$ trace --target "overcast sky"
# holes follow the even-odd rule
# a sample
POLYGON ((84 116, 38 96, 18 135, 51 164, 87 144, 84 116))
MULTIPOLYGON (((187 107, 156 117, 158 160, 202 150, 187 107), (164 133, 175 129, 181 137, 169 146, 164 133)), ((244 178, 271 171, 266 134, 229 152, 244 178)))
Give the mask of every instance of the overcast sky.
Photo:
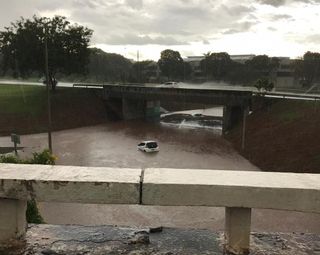
POLYGON ((230 54, 267 54, 271 56, 286 56, 295 57, 302 56, 307 50, 320 52, 320 0, 164 0, 11 0, 0 0, 0 30, 9 25, 11 21, 17 20, 21 16, 30 18, 34 14, 45 16, 64 15, 71 21, 88 27, 94 30, 94 33, 91 44, 101 48, 106 51, 119 53, 127 57, 135 59, 139 49, 140 59, 159 59, 161 50, 168 48, 179 50, 182 56, 201 55, 209 51, 214 52, 226 51, 230 54))

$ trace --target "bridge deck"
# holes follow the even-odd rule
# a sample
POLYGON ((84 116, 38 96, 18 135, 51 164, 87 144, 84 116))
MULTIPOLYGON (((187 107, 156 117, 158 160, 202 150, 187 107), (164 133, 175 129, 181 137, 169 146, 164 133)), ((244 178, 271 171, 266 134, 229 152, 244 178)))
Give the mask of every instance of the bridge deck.
POLYGON ((200 90, 207 91, 226 91, 224 92, 230 91, 242 93, 243 92, 247 92, 251 93, 251 96, 262 96, 271 98, 288 99, 314 101, 320 100, 320 95, 318 94, 303 93, 281 92, 276 91, 266 92, 258 92, 256 88, 252 87, 230 86, 214 86, 206 85, 208 86, 198 85, 192 85, 186 84, 171 88, 172 87, 166 87, 160 84, 106 84, 84 83, 75 83, 72 87, 87 88, 100 89, 107 88, 111 88, 114 86, 126 88, 131 87, 139 88, 144 89, 150 88, 163 89, 169 89, 173 92, 171 89, 186 90, 190 90, 195 92, 200 90))

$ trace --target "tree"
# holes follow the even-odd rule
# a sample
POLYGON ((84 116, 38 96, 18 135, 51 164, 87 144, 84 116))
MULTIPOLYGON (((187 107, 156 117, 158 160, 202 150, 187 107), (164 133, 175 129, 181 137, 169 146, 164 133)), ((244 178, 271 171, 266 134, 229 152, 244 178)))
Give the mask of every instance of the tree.
POLYGON ((231 70, 232 65, 232 61, 229 54, 225 52, 213 53, 210 54, 210 52, 206 54, 205 53, 205 57, 200 63, 202 71, 206 74, 207 78, 212 78, 216 80, 223 80, 227 79, 227 75, 231 70))
POLYGON ((88 47, 92 34, 92 30, 76 24, 72 25, 67 21, 65 17, 57 16, 49 18, 33 16, 32 20, 23 18, 12 23, 10 27, 6 27, 4 31, 0 31, 0 50, 3 55, 3 66, 4 72, 10 69, 17 73, 22 77, 28 77, 32 72, 45 73, 45 59, 44 55, 45 43, 47 41, 49 61, 49 78, 51 82, 57 73, 69 74, 74 73, 82 73, 86 71, 86 67, 89 59, 89 52, 88 47))
POLYGON ((261 78, 256 81, 254 86, 255 86, 260 93, 263 88, 266 91, 273 91, 271 90, 275 87, 274 86, 273 82, 270 82, 269 79, 265 78, 261 78))
POLYGON ((142 61, 136 62, 133 64, 133 70, 132 74, 133 82, 140 82, 144 83, 147 82, 156 81, 158 78, 158 67, 157 63, 151 60, 146 60, 142 61))
POLYGON ((161 52, 161 56, 158 62, 159 67, 162 73, 169 79, 174 79, 181 78, 183 75, 183 69, 184 67, 183 60, 181 57, 179 52, 168 49, 165 50, 161 52))
POLYGON ((0 76, 4 75, 3 74, 3 56, 1 52, 0 53, 0 76))
POLYGON ((121 55, 113 53, 107 53, 100 49, 96 48, 89 49, 90 53, 88 68, 88 77, 96 82, 106 82, 104 81, 113 82, 127 82, 130 77, 132 66, 132 64, 129 59, 127 59, 121 55))
POLYGON ((187 62, 183 62, 183 81, 189 80, 191 78, 192 70, 190 63, 187 62))
POLYGON ((280 64, 280 60, 276 57, 270 58, 266 55, 259 55, 254 57, 250 60, 246 61, 247 71, 248 69, 248 74, 251 78, 249 79, 254 80, 255 80, 262 77, 267 78, 271 77, 278 68, 280 64))
POLYGON ((255 84, 254 86, 256 87, 259 92, 260 92, 263 86, 263 83, 261 79, 258 79, 255 84))
POLYGON ((320 53, 307 51, 304 55, 301 63, 300 61, 300 66, 296 66, 296 72, 298 72, 300 76, 306 84, 306 85, 310 85, 311 84, 315 81, 320 79, 320 53))

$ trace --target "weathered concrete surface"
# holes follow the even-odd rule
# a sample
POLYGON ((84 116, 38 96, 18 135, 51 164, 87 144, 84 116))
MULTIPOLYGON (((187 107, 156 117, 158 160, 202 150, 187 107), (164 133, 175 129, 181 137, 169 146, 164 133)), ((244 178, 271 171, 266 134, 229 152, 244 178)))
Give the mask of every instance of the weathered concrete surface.
POLYGON ((31 165, 4 164, 0 164, 0 198, 20 199, 25 200, 30 197, 39 201, 56 202, 110 204, 138 204, 140 195, 139 187, 141 170, 137 169, 114 168, 61 166, 31 165))
POLYGON ((227 207, 225 213, 225 239, 226 249, 233 252, 235 254, 247 254, 250 249, 250 242, 251 220, 251 208, 233 208, 227 207))
POLYGON ((26 216, 27 202, 22 200, 6 199, 0 199, 0 240, 7 240, 11 238, 17 238, 24 237, 26 230, 27 224, 26 220, 26 216))
POLYGON ((257 208, 287 210, 320 213, 320 175, 314 174, 306 174, 236 171, 223 171, 197 170, 187 169, 176 171, 172 171, 172 169, 146 169, 144 173, 143 192, 142 203, 146 205, 170 205, 213 206, 234 207, 257 208))
MULTIPOLYGON (((27 239, 26 243, 15 243, 14 247, 9 246, 0 248, 0 254, 11 255, 103 255, 111 254, 151 255, 181 255, 206 254, 217 255, 223 253, 223 233, 206 230, 179 229, 165 228, 153 229, 156 231, 150 234, 150 229, 128 228, 123 228, 108 226, 91 227, 76 225, 71 226, 45 225, 31 225, 27 232, 27 239)), ((251 255, 316 255, 320 254, 320 235, 311 234, 289 233, 251 233, 251 255)))

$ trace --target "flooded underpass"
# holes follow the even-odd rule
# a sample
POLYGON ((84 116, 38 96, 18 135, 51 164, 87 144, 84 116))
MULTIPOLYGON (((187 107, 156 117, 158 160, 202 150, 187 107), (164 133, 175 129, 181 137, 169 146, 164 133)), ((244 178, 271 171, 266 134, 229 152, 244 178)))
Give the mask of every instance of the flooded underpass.
MULTIPOLYGON (((57 164, 62 165, 94 166, 138 168, 156 167, 180 169, 179 168, 259 171, 259 169, 241 156, 228 142, 221 137, 221 122, 211 116, 205 108, 191 112, 175 112, 177 119, 171 116, 168 121, 169 112, 164 118, 162 122, 157 124, 140 121, 127 121, 111 122, 101 125, 61 131, 53 133, 53 153, 58 157, 57 164), (150 154, 139 151, 136 145, 142 140, 156 140, 160 148, 159 152, 150 154), (206 126, 202 123, 212 123, 206 126)), ((54 203, 39 203, 41 213, 46 223, 55 224, 111 225, 126 226, 158 226, 223 230, 224 226, 224 208, 194 207, 172 207, 125 205, 93 205, 54 203)), ((279 211, 254 209, 252 220, 252 231, 258 231, 307 232, 320 233, 320 216, 316 214, 310 214, 279 211)), ((23 149, 19 155, 30 155, 31 152, 38 151, 47 147, 47 134, 35 134, 22 136, 21 140, 23 149)), ((10 137, 0 137, 1 146, 10 146, 10 137)))

